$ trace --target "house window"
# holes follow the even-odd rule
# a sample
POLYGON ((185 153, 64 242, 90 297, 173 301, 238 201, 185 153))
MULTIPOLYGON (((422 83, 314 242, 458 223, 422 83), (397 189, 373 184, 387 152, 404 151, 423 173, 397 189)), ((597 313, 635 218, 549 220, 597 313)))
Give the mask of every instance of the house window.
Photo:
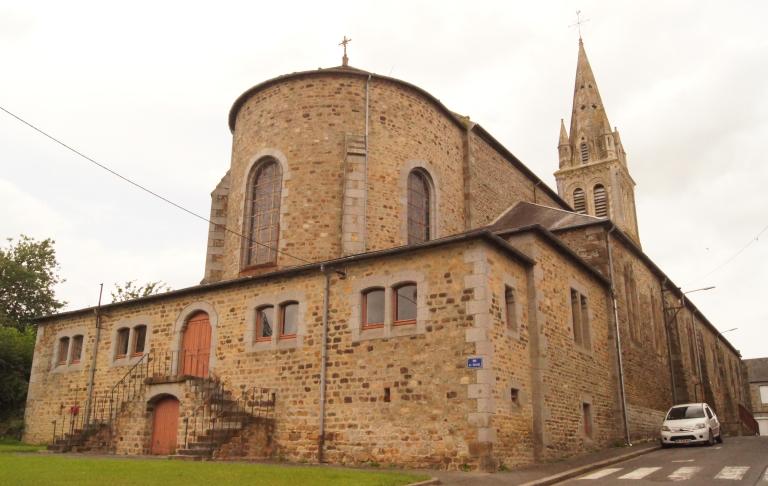
POLYGON ((118 359, 126 357, 128 351, 130 328, 120 328, 117 333, 117 341, 115 351, 115 358, 118 359))
POLYGON ((249 181, 247 215, 247 236, 245 265, 248 266, 275 263, 277 255, 276 249, 278 244, 280 208, 281 200, 282 170, 279 163, 273 159, 268 159, 262 163, 255 166, 249 181))
POLYGON ((591 344, 591 339, 589 321, 589 313, 587 297, 583 295, 575 289, 571 289, 570 293, 571 299, 572 324, 574 340, 576 344, 588 349, 591 344))
POLYGON ((430 184, 426 174, 419 170, 414 170, 409 173, 407 184, 407 216, 408 244, 414 244, 421 243, 430 239, 431 235, 430 219, 431 217, 431 203, 430 184))
POLYGON ((70 364, 76 364, 80 363, 82 353, 83 339, 83 335, 77 335, 72 338, 72 348, 71 355, 70 364))
POLYGON ((505 317, 507 329, 514 332, 518 330, 516 307, 515 294, 514 289, 509 286, 505 286, 505 292, 504 296, 505 302, 505 317))
POLYGON ((271 341, 273 332, 274 318, 274 306, 264 306, 256 310, 256 326, 255 341, 259 342, 266 341, 271 341))
POLYGON ((63 337, 59 339, 58 353, 57 356, 57 365, 66 365, 67 363, 69 349, 70 337, 63 337))
POLYGON ((518 406, 520 405, 519 400, 519 389, 515 388, 511 388, 510 391, 510 398, 513 405, 518 406))
POLYGON ((764 404, 768 404, 768 386, 760 386, 760 393, 761 403, 764 404))
POLYGON ((573 203, 575 212, 581 214, 586 214, 586 202, 585 197, 584 190, 580 188, 576 188, 573 193, 573 203))
POLYGON ((133 328, 134 335, 132 356, 140 356, 144 353, 146 340, 147 325, 138 325, 133 328))
POLYGON ((297 302, 292 301, 281 304, 280 309, 281 330, 280 334, 280 338, 294 338, 296 335, 298 327, 298 312, 299 306, 297 302))
POLYGON ((594 186, 593 193, 594 197, 595 215, 598 217, 608 217, 608 201, 607 194, 605 188, 602 184, 597 184, 599 185, 594 186))
POLYGON ((394 325, 409 324, 416 322, 417 304, 417 289, 416 284, 409 283, 395 287, 395 309, 394 313, 395 319, 394 325))
POLYGON ((383 288, 374 288, 363 291, 362 316, 363 328, 374 328, 383 327, 384 323, 385 292, 383 288))
POLYGON ((582 415, 584 431, 585 436, 591 438, 593 434, 593 429, 592 414, 591 405, 588 403, 582 403, 582 415))

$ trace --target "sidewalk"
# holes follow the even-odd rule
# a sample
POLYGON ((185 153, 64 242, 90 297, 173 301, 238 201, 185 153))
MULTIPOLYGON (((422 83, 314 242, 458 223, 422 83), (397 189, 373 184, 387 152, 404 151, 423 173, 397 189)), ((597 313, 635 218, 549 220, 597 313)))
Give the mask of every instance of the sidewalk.
POLYGON ((449 471, 423 471, 440 480, 440 484, 451 486, 513 485, 522 486, 539 486, 550 484, 583 474, 591 470, 599 468, 659 449, 658 444, 654 442, 636 445, 632 447, 621 447, 608 449, 557 462, 532 466, 509 472, 486 473, 449 471))

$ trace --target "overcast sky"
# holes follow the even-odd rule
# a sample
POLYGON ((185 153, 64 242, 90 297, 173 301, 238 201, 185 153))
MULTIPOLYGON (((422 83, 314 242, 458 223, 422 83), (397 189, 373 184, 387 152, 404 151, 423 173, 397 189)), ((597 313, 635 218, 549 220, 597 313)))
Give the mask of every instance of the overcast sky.
MULTIPOLYGON (((432 93, 450 108, 481 124, 553 188, 558 159, 556 149, 560 117, 568 125, 577 55, 576 8, 583 10, 585 44, 610 121, 619 128, 635 182, 640 232, 644 250, 684 290, 714 285, 716 289, 689 295, 720 330, 739 328, 725 334, 746 357, 768 356, 766 282, 768 267, 768 230, 758 242, 753 238, 768 225, 768 160, 768 37, 765 25, 768 3, 683 1, 482 2, 416 1, 361 2, 154 2, 1 1, 0 6, 0 104, 109 166, 203 215, 209 214, 210 192, 229 166, 231 138, 226 116, 234 99, 252 85, 280 74, 341 64, 340 37, 352 37, 348 55, 353 66, 412 82, 432 93), (721 265, 752 240, 752 244, 731 262, 721 265)), ((100 282, 163 280, 176 289, 197 284, 203 275, 207 225, 130 187, 0 112, 0 238, 24 233, 39 238, 54 237, 65 282, 56 291, 73 309, 96 304, 100 282)))

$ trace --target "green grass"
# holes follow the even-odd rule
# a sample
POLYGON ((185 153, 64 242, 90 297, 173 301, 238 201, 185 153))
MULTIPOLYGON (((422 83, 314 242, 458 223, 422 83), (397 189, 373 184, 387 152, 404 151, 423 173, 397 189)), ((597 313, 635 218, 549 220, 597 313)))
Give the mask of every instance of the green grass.
POLYGON ((26 455, 0 454, 0 485, 71 485, 84 486, 95 485, 102 486, 153 485, 171 486, 176 485, 192 486, 197 485, 214 486, 237 485, 267 485, 271 486, 316 485, 397 486, 425 480, 428 476, 397 472, 371 471, 305 466, 289 466, 237 463, 172 461, 163 459, 122 459, 63 456, 53 455, 26 455))
POLYGON ((45 448, 44 446, 40 446, 25 444, 13 439, 0 438, 0 454, 6 453, 25 452, 35 452, 45 448))

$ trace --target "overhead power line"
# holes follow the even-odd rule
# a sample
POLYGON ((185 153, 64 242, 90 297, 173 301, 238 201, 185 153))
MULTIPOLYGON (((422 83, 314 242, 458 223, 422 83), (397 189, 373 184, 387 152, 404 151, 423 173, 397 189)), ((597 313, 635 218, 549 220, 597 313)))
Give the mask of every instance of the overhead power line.
POLYGON ((23 124, 31 128, 42 135, 111 174, 141 190, 188 214, 203 221, 221 228, 243 239, 260 246, 305 263, 312 263, 311 261, 298 257, 286 252, 257 241, 236 231, 229 228, 225 225, 214 223, 209 219, 155 192, 101 163, 86 155, 77 149, 65 143, 0 105, 1 110, 23 124))
POLYGON ((760 230, 755 237, 754 237, 747 243, 726 260, 708 272, 697 279, 697 281, 709 276, 716 272, 727 265, 733 261, 739 256, 754 243, 758 241, 760 237, 764 232, 768 231, 768 225, 760 230))

